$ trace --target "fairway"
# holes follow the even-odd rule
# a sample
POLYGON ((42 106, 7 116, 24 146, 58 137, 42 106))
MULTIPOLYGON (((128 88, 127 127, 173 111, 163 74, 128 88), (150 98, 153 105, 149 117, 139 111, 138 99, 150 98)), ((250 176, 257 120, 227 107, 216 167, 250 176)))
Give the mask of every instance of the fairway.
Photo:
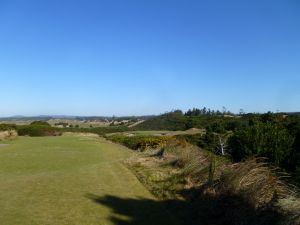
POLYGON ((130 156, 131 152, 125 148, 96 137, 72 136, 64 136, 60 137, 43 137, 39 138, 21 137, 0 147, 0 225, 80 225, 141 224, 148 225, 152 224, 159 225, 176 224, 175 219, 166 211, 165 207, 152 196, 139 182, 133 174, 122 164, 122 160, 130 156))

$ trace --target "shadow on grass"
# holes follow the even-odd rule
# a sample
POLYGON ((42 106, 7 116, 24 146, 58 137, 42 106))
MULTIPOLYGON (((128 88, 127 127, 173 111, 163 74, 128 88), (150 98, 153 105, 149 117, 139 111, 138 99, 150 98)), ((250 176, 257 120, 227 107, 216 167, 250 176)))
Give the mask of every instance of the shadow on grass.
POLYGON ((284 220, 284 216, 278 213, 276 209, 271 207, 263 208, 256 208, 240 196, 239 195, 225 194, 221 195, 209 194, 204 194, 204 190, 192 188, 192 189, 182 191, 180 194, 186 199, 186 204, 180 206, 180 208, 173 208, 170 204, 169 208, 173 211, 178 213, 180 218, 182 218, 186 225, 190 224, 199 225, 270 225, 279 225, 284 220))
POLYGON ((177 219, 168 211, 167 211, 162 202, 157 201, 149 199, 139 198, 135 199, 131 198, 121 198, 109 195, 102 197, 97 196, 89 193, 86 197, 87 197, 96 203, 103 205, 112 209, 114 214, 109 218, 115 225, 181 225, 177 219))
MULTIPOLYGON (((139 199, 129 198, 122 198, 109 195, 102 197, 90 194, 86 196, 96 203, 110 208, 113 210, 113 214, 109 219, 116 225, 213 225, 257 225, 270 224, 275 225, 280 223, 283 218, 274 209, 256 209, 237 196, 202 197, 194 193, 198 190, 188 190, 193 193, 193 198, 187 201, 179 200, 173 200, 157 201, 149 199, 137 198, 139 199)), ((191 193, 181 193, 184 195, 190 195, 191 193)))

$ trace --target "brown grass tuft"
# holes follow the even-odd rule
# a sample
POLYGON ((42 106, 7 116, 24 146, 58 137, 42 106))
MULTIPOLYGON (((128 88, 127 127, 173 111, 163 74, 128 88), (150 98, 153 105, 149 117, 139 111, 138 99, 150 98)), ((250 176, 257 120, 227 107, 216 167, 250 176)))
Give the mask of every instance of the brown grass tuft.
POLYGON ((282 177, 278 176, 275 169, 272 169, 265 163, 260 159, 250 159, 246 161, 241 163, 235 164, 229 169, 222 174, 217 185, 220 192, 225 193, 241 196, 254 206, 257 207, 265 206, 273 201, 277 200, 279 198, 283 198, 291 194, 290 188, 284 181, 283 183, 282 177))

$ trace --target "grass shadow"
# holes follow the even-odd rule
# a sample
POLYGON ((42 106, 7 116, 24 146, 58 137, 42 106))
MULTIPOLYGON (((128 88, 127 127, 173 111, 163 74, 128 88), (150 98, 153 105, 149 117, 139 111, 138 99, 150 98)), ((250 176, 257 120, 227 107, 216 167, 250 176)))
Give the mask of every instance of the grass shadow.
POLYGON ((256 209, 242 199, 238 196, 223 196, 213 197, 208 195, 204 196, 195 194, 196 190, 193 189, 185 191, 182 195, 187 195, 196 196, 187 201, 179 200, 171 200, 157 201, 149 199, 137 198, 124 198, 108 195, 101 197, 90 194, 86 196, 96 203, 106 206, 113 210, 113 215, 109 219, 116 225, 213 225, 261 225, 270 224, 274 225, 282 223, 282 216, 272 209, 256 209), (190 191, 191 193, 186 193, 190 191))
POLYGON ((92 194, 88 194, 86 197, 98 204, 100 204, 110 208, 113 210, 113 214, 109 219, 116 225, 180 225, 179 220, 169 212, 164 206, 164 202, 156 201, 151 199, 137 198, 122 198, 114 196, 108 195, 101 197, 92 194))

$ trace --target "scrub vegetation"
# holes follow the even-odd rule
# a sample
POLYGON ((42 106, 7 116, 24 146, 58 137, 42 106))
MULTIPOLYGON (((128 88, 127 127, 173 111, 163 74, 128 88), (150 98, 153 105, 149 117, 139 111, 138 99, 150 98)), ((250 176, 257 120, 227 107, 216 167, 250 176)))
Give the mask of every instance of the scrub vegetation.
POLYGON ((177 110, 157 116, 138 118, 126 118, 129 123, 123 123, 123 119, 113 118, 106 127, 82 127, 59 123, 54 126, 44 120, 31 121, 28 125, 0 124, 0 132, 15 138, 2 138, 0 172, 0 187, 1 191, 0 202, 5 207, 0 214, 0 221, 9 221, 5 224, 87 224, 129 224, 205 224, 224 224, 251 225, 264 224, 293 225, 300 224, 300 201, 299 197, 300 177, 300 113, 290 113, 245 114, 242 110, 238 115, 225 110, 217 111, 204 108, 185 111, 177 110), (25 206, 29 199, 32 204, 27 211, 25 206), (65 190, 65 194, 58 198, 51 194, 58 195, 65 190), (156 220, 149 220, 149 215, 156 220))

